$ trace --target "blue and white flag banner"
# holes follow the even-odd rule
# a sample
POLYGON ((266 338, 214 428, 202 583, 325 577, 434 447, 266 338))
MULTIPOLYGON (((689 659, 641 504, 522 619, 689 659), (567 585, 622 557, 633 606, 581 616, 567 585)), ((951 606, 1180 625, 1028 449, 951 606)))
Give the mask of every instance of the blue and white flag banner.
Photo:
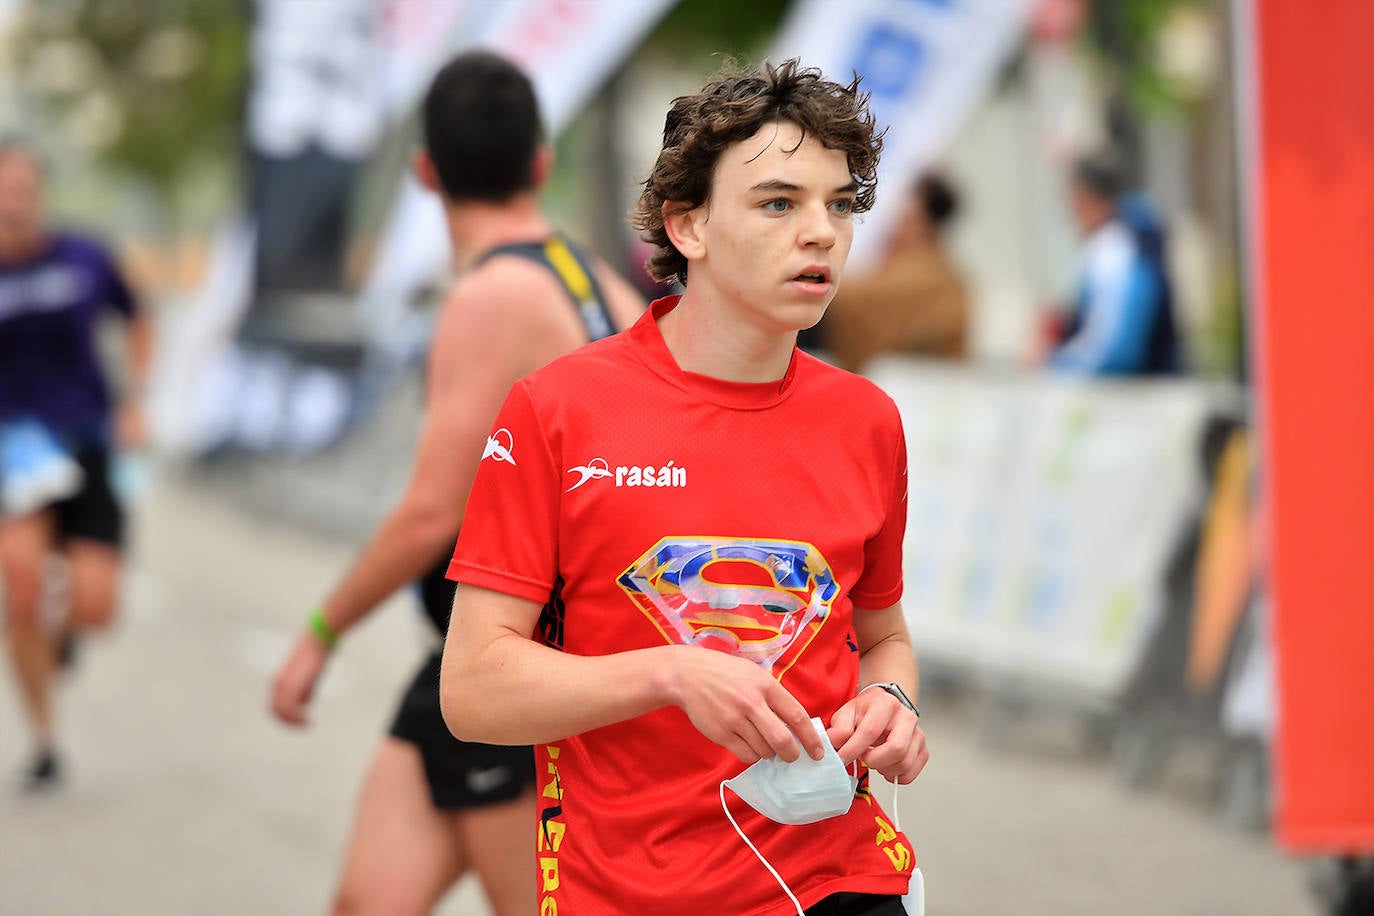
POLYGON ((896 205, 917 176, 940 155, 977 102, 986 94, 1001 65, 1015 48, 1027 24, 1035 0, 798 0, 774 43, 769 58, 775 62, 796 56, 806 65, 818 67, 832 79, 846 83, 855 71, 861 76, 880 126, 888 128, 881 165, 878 204, 858 225, 851 265, 860 269, 878 259, 881 246, 901 208, 896 205))

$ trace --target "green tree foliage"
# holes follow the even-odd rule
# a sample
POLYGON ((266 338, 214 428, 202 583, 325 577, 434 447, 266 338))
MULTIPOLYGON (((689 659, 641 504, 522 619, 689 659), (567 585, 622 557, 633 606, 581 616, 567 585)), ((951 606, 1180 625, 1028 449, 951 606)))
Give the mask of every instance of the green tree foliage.
POLYGON ((1160 43, 1161 35, 1174 17, 1187 10, 1205 10, 1208 5, 1204 0, 1090 0, 1087 37, 1106 69, 1115 75, 1126 98, 1142 113, 1180 114, 1194 100, 1187 95, 1161 64, 1160 43))
POLYGON ((34 106, 44 115, 43 143, 85 148, 106 165, 131 172, 149 181, 165 197, 189 169, 209 159, 223 160, 237 156, 247 57, 247 15, 243 4, 218 0, 32 0, 20 23, 15 43, 17 69, 34 106))
POLYGON ((697 60, 715 54, 723 58, 754 55, 774 35, 790 5, 790 0, 683 0, 668 13, 647 42, 650 51, 683 60, 697 60))

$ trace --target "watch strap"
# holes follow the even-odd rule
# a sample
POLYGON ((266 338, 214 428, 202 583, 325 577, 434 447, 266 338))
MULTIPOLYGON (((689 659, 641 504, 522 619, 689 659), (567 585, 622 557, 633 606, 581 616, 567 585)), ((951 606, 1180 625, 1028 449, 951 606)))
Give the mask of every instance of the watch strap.
POLYGON ((859 691, 860 693, 870 689, 881 689, 888 693, 898 700, 902 705, 911 711, 919 718, 921 714, 915 705, 907 696, 900 686, 895 683, 887 682, 870 684, 864 687, 859 691))

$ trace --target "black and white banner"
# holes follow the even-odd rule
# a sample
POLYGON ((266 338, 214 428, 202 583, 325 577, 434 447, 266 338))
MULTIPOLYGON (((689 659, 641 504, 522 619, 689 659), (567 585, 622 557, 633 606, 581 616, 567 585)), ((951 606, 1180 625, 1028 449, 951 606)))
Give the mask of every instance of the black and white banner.
POLYGON ((415 291, 443 276, 449 248, 439 203, 405 175, 358 300, 344 293, 351 202, 362 166, 388 132, 417 104, 434 73, 454 51, 482 45, 517 60, 532 75, 552 137, 557 134, 677 0, 256 0, 252 47, 252 72, 245 134, 250 169, 246 216, 221 231, 198 299, 173 321, 158 369, 160 394, 153 405, 159 443, 174 451, 198 454, 221 447, 309 453, 336 440, 359 409, 359 365, 405 311, 415 291))
POLYGON ((380 10, 374 0, 336 0, 331 4, 310 0, 258 0, 252 38, 252 74, 246 115, 251 217, 257 228, 256 293, 248 318, 250 324, 261 309, 274 307, 272 292, 280 290, 337 291, 342 285, 349 194, 361 165, 374 148, 386 122, 386 101, 378 75, 382 59, 380 10))

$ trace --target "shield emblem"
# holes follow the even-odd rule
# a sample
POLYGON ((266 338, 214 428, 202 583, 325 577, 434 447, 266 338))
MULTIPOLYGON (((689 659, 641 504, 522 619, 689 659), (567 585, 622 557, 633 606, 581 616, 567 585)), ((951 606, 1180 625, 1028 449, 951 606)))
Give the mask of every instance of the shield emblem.
POLYGON ((752 660, 781 677, 826 623, 839 590, 827 562, 815 547, 805 542, 743 539, 668 537, 658 542, 619 577, 619 585, 671 644, 704 646, 752 660))

